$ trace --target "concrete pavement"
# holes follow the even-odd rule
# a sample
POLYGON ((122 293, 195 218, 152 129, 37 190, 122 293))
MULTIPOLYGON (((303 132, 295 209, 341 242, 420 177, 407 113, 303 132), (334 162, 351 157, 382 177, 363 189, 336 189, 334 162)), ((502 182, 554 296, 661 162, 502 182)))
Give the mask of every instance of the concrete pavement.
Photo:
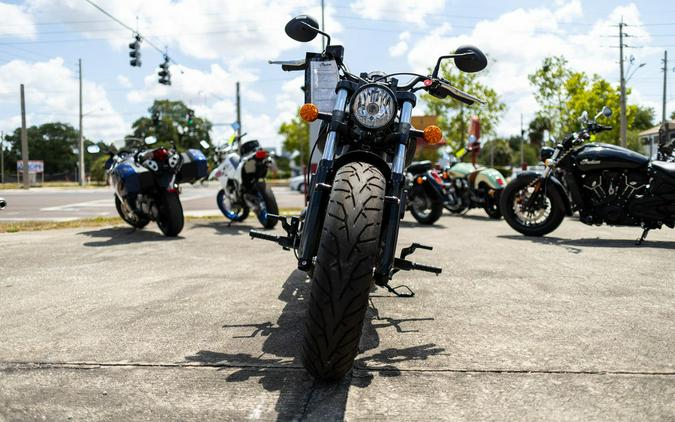
POLYGON ((166 239, 153 227, 138 232, 122 226, 0 235, 2 249, 0 297, 0 419, 97 420, 313 419, 318 420, 675 420, 675 231, 654 231, 642 247, 632 246, 640 230, 626 228, 588 227, 569 219, 550 237, 532 240, 518 235, 502 221, 489 220, 479 211, 463 217, 444 216, 435 227, 419 227, 407 218, 400 236, 401 247, 415 240, 435 246, 434 251, 421 251, 413 256, 416 261, 441 265, 445 270, 439 278, 422 273, 402 273, 392 285, 403 283, 417 291, 414 299, 395 299, 381 289, 373 293, 354 374, 337 385, 316 383, 303 371, 297 357, 308 285, 303 274, 295 271, 291 255, 270 243, 248 239, 247 230, 257 226, 254 220, 230 227, 218 221, 188 223, 178 239, 166 239))

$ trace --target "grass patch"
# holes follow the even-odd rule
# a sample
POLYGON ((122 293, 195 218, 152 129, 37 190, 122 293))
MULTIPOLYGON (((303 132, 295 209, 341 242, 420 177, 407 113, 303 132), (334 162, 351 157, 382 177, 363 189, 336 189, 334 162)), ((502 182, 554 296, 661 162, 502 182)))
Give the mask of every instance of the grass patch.
MULTIPOLYGON (((39 231, 60 229, 96 227, 115 225, 125 225, 124 221, 118 217, 97 217, 67 221, 28 221, 6 222, 0 222, 0 233, 11 233, 31 231, 39 231)), ((189 216, 184 217, 186 221, 201 221, 226 220, 222 215, 214 215, 212 216, 201 216, 197 217, 189 216)), ((287 216, 291 216, 298 215, 302 209, 292 208, 280 209, 280 215, 287 216)), ((256 219, 252 215, 250 218, 256 219)))

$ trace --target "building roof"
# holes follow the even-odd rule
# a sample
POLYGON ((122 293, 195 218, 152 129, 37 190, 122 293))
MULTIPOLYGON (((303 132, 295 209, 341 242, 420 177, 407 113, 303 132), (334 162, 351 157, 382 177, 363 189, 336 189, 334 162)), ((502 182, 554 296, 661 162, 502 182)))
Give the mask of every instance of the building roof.
MULTIPOLYGON (((660 129, 660 125, 658 125, 646 130, 639 133, 640 138, 641 137, 645 137, 649 136, 658 135, 659 129, 660 129)), ((665 123, 667 123, 667 129, 670 131, 675 131, 675 120, 669 120, 665 123)))

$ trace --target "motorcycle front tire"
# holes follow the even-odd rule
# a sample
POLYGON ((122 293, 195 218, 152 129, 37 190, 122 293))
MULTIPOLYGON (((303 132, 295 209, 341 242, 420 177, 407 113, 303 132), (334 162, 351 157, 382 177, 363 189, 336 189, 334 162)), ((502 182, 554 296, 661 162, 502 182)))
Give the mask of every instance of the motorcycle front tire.
POLYGON ((535 225, 528 225, 523 223, 516 214, 515 207, 516 198, 518 194, 532 183, 532 179, 526 178, 518 178, 508 184, 501 194, 500 203, 500 209, 506 222, 515 230, 526 236, 539 237, 550 233, 556 229, 562 222, 565 216, 565 206, 563 200, 557 190, 551 186, 545 189, 546 198, 550 204, 551 208, 550 212, 546 219, 540 223, 535 225))
POLYGON ((224 204, 224 197, 225 193, 224 189, 220 189, 218 193, 216 199, 218 208, 225 217, 234 222, 240 222, 245 220, 248 216, 250 211, 248 207, 243 207, 239 213, 235 213, 227 209, 224 204))
POLYGON ((182 206, 177 192, 165 192, 160 195, 158 203, 159 211, 157 219, 157 224, 164 235, 168 237, 175 237, 182 231, 184 224, 184 218, 182 206))
POLYGON ((326 211, 318 253, 313 273, 304 332, 302 360, 305 367, 312 376, 320 380, 335 381, 341 379, 352 367, 357 353, 373 278, 373 271, 379 251, 379 242, 386 184, 384 176, 375 166, 361 162, 352 162, 341 167, 336 174, 326 211))

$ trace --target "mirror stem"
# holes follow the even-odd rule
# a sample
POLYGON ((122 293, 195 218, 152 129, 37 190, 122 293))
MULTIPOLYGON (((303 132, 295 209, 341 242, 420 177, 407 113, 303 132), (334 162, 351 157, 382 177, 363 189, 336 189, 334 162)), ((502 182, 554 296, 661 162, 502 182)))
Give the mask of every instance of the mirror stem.
POLYGON ((322 35, 327 38, 326 47, 330 46, 331 44, 331 39, 330 35, 310 25, 305 22, 302 22, 303 26, 304 25, 311 30, 317 33, 322 35))

